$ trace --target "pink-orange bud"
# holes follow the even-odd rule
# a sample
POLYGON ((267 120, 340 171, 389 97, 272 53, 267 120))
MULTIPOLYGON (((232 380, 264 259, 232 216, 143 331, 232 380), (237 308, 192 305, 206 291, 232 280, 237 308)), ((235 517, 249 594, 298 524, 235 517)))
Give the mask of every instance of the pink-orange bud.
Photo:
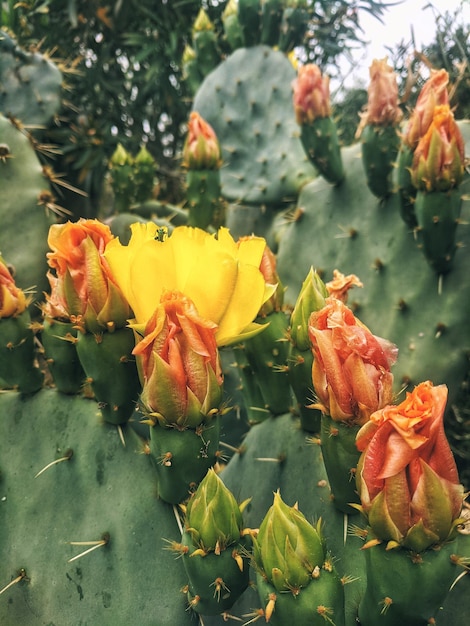
POLYGON ((312 123, 317 118, 322 118, 329 117, 331 113, 329 86, 329 76, 323 76, 319 67, 314 64, 307 64, 300 67, 298 71, 297 79, 293 81, 293 102, 297 123, 301 125, 312 123))
POLYGON ((358 466, 357 481, 363 510, 376 537, 419 552, 434 544, 441 543, 451 538, 459 521, 464 495, 463 488, 460 484, 455 461, 445 434, 443 418, 447 399, 447 387, 443 385, 435 386, 427 380, 416 387, 401 404, 387 406, 372 414, 369 421, 359 430, 356 441, 358 449, 363 452, 358 466))
POLYGON ((402 113, 399 107, 398 90, 396 75, 392 67, 387 64, 387 58, 382 59, 374 59, 369 69, 370 78, 370 82, 368 90, 368 101, 367 110, 363 117, 363 124, 370 124, 380 126, 384 126, 397 124, 402 117, 402 113))
POLYGON ((46 298, 45 313, 53 317, 68 318, 73 316, 84 329, 91 332, 99 332, 109 327, 110 322, 116 327, 123 327, 130 316, 130 309, 111 272, 103 254, 108 243, 114 238, 108 226, 96 220, 81 219, 77 222, 51 225, 47 242, 52 251, 47 254, 48 263, 53 272, 49 272, 49 281, 51 285, 51 295, 46 298))
POLYGON ((28 304, 28 301, 23 291, 16 286, 15 281, 2 257, 0 255, 0 318, 14 317, 21 314, 26 308, 28 304))
POLYGON ((214 130, 198 113, 193 111, 190 115, 188 126, 188 133, 183 150, 183 159, 182 163, 184 167, 194 170, 212 170, 219 169, 221 162, 221 154, 218 140, 214 130))
POLYGON ((430 125, 426 133, 420 140, 414 154, 411 172, 412 181, 416 188, 426 191, 446 191, 459 185, 463 178, 464 172, 464 143, 463 138, 449 105, 440 105, 434 108, 434 114, 430 125))
POLYGON ((337 421, 345 421, 362 424, 368 420, 371 413, 391 402, 393 377, 389 369, 397 358, 397 348, 391 342, 373 335, 370 330, 361 323, 341 300, 330 296, 321 310, 312 312, 309 321, 309 333, 314 357, 312 376, 314 388, 318 401, 314 406, 337 421))
POLYGON ((161 302, 146 325, 144 338, 135 346, 133 353, 141 358, 141 368, 143 375, 143 389, 141 397, 145 412, 156 415, 158 420, 165 424, 175 424, 182 427, 196 427, 212 416, 219 408, 222 398, 222 387, 223 379, 215 336, 217 325, 200 317, 192 301, 179 292, 169 291, 162 295, 161 302))
POLYGON ((420 139, 427 131, 433 119, 435 106, 450 104, 449 101, 447 87, 449 78, 446 69, 431 70, 431 75, 422 88, 407 126, 406 132, 404 136, 404 142, 410 149, 414 151, 420 139))

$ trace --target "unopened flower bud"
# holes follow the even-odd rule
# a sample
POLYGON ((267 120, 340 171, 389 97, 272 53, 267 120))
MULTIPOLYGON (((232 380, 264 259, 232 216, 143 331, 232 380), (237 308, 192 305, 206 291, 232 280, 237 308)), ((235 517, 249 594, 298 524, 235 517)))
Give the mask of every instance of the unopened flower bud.
POLYGON ((195 170, 210 170, 219 169, 221 162, 221 153, 219 143, 213 128, 194 110, 190 115, 188 126, 188 135, 183 150, 183 166, 195 170))
POLYGON ((23 291, 16 286, 15 281, 2 257, 0 255, 0 319, 2 318, 15 317, 21 314, 26 308, 28 304, 28 300, 23 291))
POLYGON ((219 552, 239 540, 243 524, 242 516, 240 508, 231 492, 217 475, 212 467, 201 482, 198 488, 188 502, 186 510, 186 531, 191 535, 194 544, 206 552, 212 551, 219 552))
POLYGON ((311 345, 308 333, 308 324, 311 312, 320 310, 325 304, 325 299, 328 295, 327 288, 315 270, 311 267, 307 276, 303 283, 291 316, 291 328, 290 332, 291 338, 298 349, 302 351, 309 349, 311 345))
POLYGON ((296 506, 290 507, 284 503, 278 490, 274 495, 274 501, 267 513, 260 527, 258 535, 254 542, 254 558, 257 565, 264 574, 266 578, 279 592, 297 590, 308 585, 317 567, 322 567, 325 559, 325 550, 320 528, 320 521, 315 527, 310 524, 296 506))
POLYGON ((316 118, 326 118, 331 115, 331 111, 329 87, 329 77, 322 75, 320 68, 314 64, 307 64, 299 68, 297 78, 293 83, 293 101, 296 118, 299 125, 312 123, 316 118))
POLYGON ((464 175, 464 145, 463 138, 449 105, 440 105, 435 108, 432 121, 426 133, 419 141, 414 154, 411 172, 412 182, 418 190, 431 191, 447 191, 459 185, 464 175))

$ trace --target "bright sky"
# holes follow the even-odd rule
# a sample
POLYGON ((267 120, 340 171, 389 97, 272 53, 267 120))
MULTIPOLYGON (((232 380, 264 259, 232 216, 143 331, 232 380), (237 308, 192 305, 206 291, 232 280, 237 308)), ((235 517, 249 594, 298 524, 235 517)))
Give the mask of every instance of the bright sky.
POLYGON ((386 46, 394 48, 402 39, 406 42, 411 41, 411 28, 413 28, 415 42, 418 50, 425 44, 432 42, 436 31, 434 14, 443 14, 448 10, 451 14, 462 5, 462 15, 466 23, 470 23, 470 0, 404 0, 395 6, 389 7, 384 16, 384 24, 372 17, 365 11, 360 12, 360 23, 365 32, 364 38, 371 42, 365 51, 356 51, 355 56, 358 60, 357 68, 347 85, 355 83, 357 78, 362 78, 368 84, 369 76, 368 69, 373 59, 387 56, 386 46), (434 7, 435 11, 431 9, 430 4, 434 7))

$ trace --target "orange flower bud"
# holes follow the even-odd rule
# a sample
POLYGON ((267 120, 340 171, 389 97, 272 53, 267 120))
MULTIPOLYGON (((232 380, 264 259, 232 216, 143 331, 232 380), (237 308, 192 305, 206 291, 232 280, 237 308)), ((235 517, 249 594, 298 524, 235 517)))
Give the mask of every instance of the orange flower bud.
POLYGON ((419 385, 397 406, 389 405, 372 414, 370 420, 358 432, 356 443, 359 450, 363 452, 358 467, 357 480, 362 506, 374 534, 378 539, 391 542, 391 547, 401 545, 414 551, 419 552, 434 544, 441 543, 451 538, 460 519, 464 493, 460 484, 455 461, 445 434, 443 421, 448 389, 445 385, 434 386, 428 380, 419 385))
POLYGON ((47 242, 52 251, 47 253, 48 263, 55 273, 48 273, 51 286, 51 295, 47 297, 48 302, 45 307, 46 314, 63 318, 76 318, 77 323, 89 332, 100 332, 110 327, 123 327, 130 316, 130 309, 114 279, 103 254, 108 243, 114 239, 109 227, 96 220, 79 219, 79 222, 51 225, 47 242))
POLYGON ((216 135, 213 129, 198 113, 193 111, 190 115, 188 126, 188 133, 183 150, 183 166, 195 170, 214 170, 219 169, 221 162, 221 155, 219 143, 216 135))
POLYGON ((368 420, 371 413, 391 402, 393 377, 389 369, 397 358, 397 348, 391 342, 375 336, 356 318, 352 312, 342 301, 330 296, 321 310, 312 312, 309 321, 309 333, 314 357, 312 376, 315 393, 318 399, 317 403, 313 406, 337 421, 345 421, 362 424, 368 420))
POLYGON ((433 118, 430 125, 424 136, 420 139, 414 154, 411 172, 412 182, 416 188, 426 191, 446 191, 459 185, 463 178, 464 172, 464 143, 463 138, 449 105, 435 106, 433 118))
POLYGON ((405 144, 414 151, 420 139, 427 131, 432 121, 435 107, 441 105, 449 104, 447 87, 449 78, 446 69, 431 70, 431 75, 424 85, 419 95, 414 109, 407 126, 406 132, 403 139, 405 144))
POLYGON ((23 291, 16 286, 14 279, 1 255, 0 257, 0 319, 2 318, 15 317, 21 314, 26 308, 28 304, 28 300, 23 291))
POLYGON ((347 276, 343 274, 336 269, 333 269, 333 280, 326 283, 326 288, 330 296, 332 296, 340 300, 345 303, 347 302, 348 292, 353 287, 363 287, 363 284, 356 275, 352 274, 347 276))
POLYGON ((369 124, 381 126, 392 125, 397 124, 402 117, 402 113, 398 105, 398 87, 395 73, 392 67, 387 64, 387 58, 382 59, 374 59, 369 69, 370 78, 370 82, 368 90, 368 103, 367 110, 363 118, 363 124, 369 124))
POLYGON ((217 325, 200 317, 192 301, 181 293, 168 291, 162 295, 161 302, 146 325, 144 338, 135 346, 133 353, 141 358, 141 370, 143 374, 143 389, 141 397, 145 412, 156 417, 161 423, 195 428, 217 412, 222 399, 222 386, 223 380, 215 336, 217 325))
POLYGON ((322 118, 329 117, 331 113, 329 86, 329 76, 323 76, 318 66, 314 64, 307 64, 299 68, 297 78, 293 83, 293 102, 297 123, 300 125, 312 123, 317 118, 322 118))

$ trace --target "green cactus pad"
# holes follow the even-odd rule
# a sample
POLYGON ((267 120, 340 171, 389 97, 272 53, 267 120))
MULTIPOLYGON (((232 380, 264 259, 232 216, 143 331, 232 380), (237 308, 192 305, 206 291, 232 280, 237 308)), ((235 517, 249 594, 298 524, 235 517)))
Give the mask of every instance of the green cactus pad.
POLYGON ((141 389, 135 359, 131 354, 135 342, 132 329, 122 328, 112 332, 105 332, 101 334, 85 333, 80 333, 76 346, 78 357, 101 409, 104 420, 111 424, 124 424, 133 413, 137 403, 139 393, 141 389))
MULTIPOLYGON (((250 430, 244 440, 240 452, 234 455, 220 476, 239 502, 250 497, 250 503, 244 511, 244 522, 247 527, 258 528, 271 505, 273 492, 279 489, 291 507, 297 502, 299 510, 313 523, 322 518, 322 533, 338 574, 344 583, 345 603, 345 626, 357 626, 357 610, 366 586, 364 539, 365 521, 361 515, 347 516, 338 511, 331 500, 327 477, 319 442, 301 430, 299 420, 291 415, 282 415, 265 421, 250 430)), ((439 591, 443 608, 438 615, 437 623, 443 626, 467 626, 470 607, 470 597, 468 576, 464 576, 443 600, 448 587, 439 591)), ((236 616, 253 614, 253 608, 261 605, 254 590, 249 588, 229 612, 236 616)), ((458 540, 452 544, 454 553, 465 557, 470 555, 470 536, 459 535, 458 540)), ((224 626, 223 618, 204 619, 205 626, 224 626)), ((456 577, 463 572, 463 568, 459 567, 455 569, 456 577)), ((401 626, 406 622, 402 620, 396 624, 401 626)), ((381 626, 378 620, 373 626, 381 626)))
POLYGON ((321 570, 318 579, 312 581, 296 595, 288 592, 280 594, 276 592, 275 587, 265 580, 261 575, 257 575, 258 594, 264 607, 268 605, 273 596, 276 598, 273 612, 268 622, 274 626, 285 626, 290 623, 296 626, 323 626, 328 623, 337 626, 344 626, 344 593, 343 586, 335 571, 329 571, 321 570))
POLYGON ((0 205, 0 252, 7 263, 13 267, 17 286, 23 289, 33 288, 37 297, 42 298, 42 291, 48 290, 48 283, 46 279, 47 265, 46 261, 47 243, 47 236, 52 219, 41 205, 41 196, 48 188, 48 183, 43 175, 42 167, 32 146, 27 137, 7 119, 0 114, 0 144, 2 144, 4 155, 0 160, 0 182, 2 198, 0 205))
POLYGON ((419 190, 416 195, 415 204, 415 211, 418 224, 417 230, 419 242, 423 249, 424 254, 432 268, 440 275, 449 272, 453 265, 454 256, 457 250, 455 238, 460 216, 462 193, 458 187, 447 191, 436 191, 426 192, 419 190))
POLYGON ((177 504, 186 500, 206 474, 208 469, 215 464, 219 444, 220 432, 220 418, 216 417, 207 424, 200 426, 197 430, 189 429, 181 429, 159 425, 158 423, 150 428, 150 449, 158 477, 158 492, 163 501, 173 504, 177 504))
POLYGON ((51 119, 57 112, 61 103, 60 97, 62 80, 62 74, 58 67, 45 56, 37 52, 28 52, 19 47, 4 31, 0 31, 0 112, 7 116, 11 116, 30 125, 43 126, 48 124, 51 119))
POLYGON ((222 195, 230 201, 251 204, 281 205, 295 197, 304 184, 312 179, 315 173, 302 147, 293 109, 291 84, 297 74, 285 55, 266 46, 260 45, 249 48, 239 48, 206 77, 195 97, 194 108, 213 127, 221 146, 224 165, 221 169, 222 195))
POLYGON ((4 380, 8 386, 16 388, 23 393, 28 394, 37 392, 43 385, 43 374, 35 362, 36 356, 34 341, 34 334, 31 328, 31 320, 29 311, 25 310, 22 314, 15 317, 5 318, 0 318, 0 378, 4 380))
POLYGON ((261 408, 267 411, 266 415, 276 415, 288 412, 292 404, 290 384, 288 374, 287 360, 289 351, 289 343, 287 339, 287 330, 289 322, 289 318, 284 311, 276 311, 263 318, 257 318, 257 323, 268 324, 267 328, 257 335, 245 341, 244 346, 244 352, 251 367, 252 375, 259 389, 262 400, 261 408))
MULTIPOLYGON (((296 45, 301 45, 308 27, 308 11, 303 7, 301 6, 289 6, 284 9, 281 25, 281 35, 279 41, 279 49, 285 52, 289 52, 294 49, 296 45)), ((302 2, 298 2, 298 5, 302 5, 302 2)))
MULTIPOLYGON (((375 334, 394 342, 399 347, 398 360, 392 369, 397 393, 406 385, 413 386, 429 379, 436 384, 447 384, 449 391, 448 407, 454 402, 466 377, 470 347, 470 327, 468 323, 468 303, 470 296, 468 277, 468 256, 470 248, 470 230, 462 225, 457 228, 457 242, 461 242, 455 255, 453 269, 441 279, 428 264, 416 241, 413 232, 401 221, 398 194, 393 194, 380 204, 367 187, 360 157, 360 146, 343 149, 343 162, 348 174, 340 187, 331 187, 320 178, 303 188, 297 206, 303 210, 300 219, 283 226, 278 253, 278 270, 282 283, 287 286, 286 301, 294 304, 301 286, 301 282, 311 266, 320 271, 325 281, 331 280, 335 267, 346 274, 355 273, 364 284, 364 288, 355 290, 348 302, 357 316, 375 334)), ((469 221, 470 203, 465 199, 462 203, 462 221, 469 221)), ((468 176, 460 186, 462 195, 470 188, 468 176)))
POLYGON ((410 626, 428 626, 435 617, 438 624, 450 624, 438 616, 447 594, 447 590, 462 571, 451 557, 458 552, 457 542, 453 541, 434 550, 430 549, 416 556, 403 549, 387 550, 383 543, 365 550, 367 578, 367 587, 359 608, 359 618, 361 626, 399 626, 403 624, 410 626))
POLYGON ((302 428, 307 431, 313 433, 320 433, 321 423, 321 412, 317 409, 309 408, 314 401, 314 394, 312 380, 312 374, 313 356, 311 350, 302 351, 291 344, 288 359, 288 376, 296 401, 295 411, 300 417, 302 428))
POLYGON ((336 125, 330 117, 316 118, 311 124, 303 124, 300 129, 302 144, 307 154, 322 176, 329 182, 335 185, 340 184, 345 175, 343 166, 336 125))
POLYGON ((183 554, 183 561, 189 581, 188 599, 190 604, 197 613, 204 615, 217 615, 231 608, 247 587, 249 582, 249 553, 251 540, 243 537, 239 543, 231 545, 217 554, 213 552, 203 555, 195 553, 196 548, 193 544, 190 535, 185 532, 182 538, 182 544, 188 548, 188 552, 183 554), (242 570, 234 556, 241 557, 243 565, 242 570))
POLYGON ((197 619, 187 608, 186 597, 180 590, 187 581, 182 561, 166 549, 167 541, 180 539, 180 534, 172 509, 157 498, 154 470, 149 458, 141 453, 144 449, 143 443, 128 426, 123 428, 126 445, 122 445, 116 428, 102 422, 95 402, 78 396, 67 396, 54 390, 43 390, 25 399, 15 392, 0 394, 0 462, 1 466, 0 585, 2 589, 16 577, 19 570, 24 567, 26 577, 0 595, 0 623, 7 625, 43 626, 47 624, 74 625, 154 626, 161 624, 196 625, 197 619), (109 535, 109 542, 74 561, 68 561, 93 546, 68 543, 100 541, 105 533, 109 535), (57 463, 35 477, 47 464, 67 456, 71 460, 57 463))
POLYGON ((188 219, 188 225, 206 230, 216 220, 221 211, 220 170, 188 170, 186 177, 187 188, 186 193, 187 208, 189 212, 188 219))
POLYGON ((277 46, 279 41, 281 24, 283 14, 284 0, 264 0, 262 7, 261 43, 270 46, 277 46))
POLYGON ((224 33, 224 38, 232 51, 244 45, 244 40, 243 35, 238 17, 238 7, 237 3, 229 0, 222 14, 222 18, 224 33))
POLYGON ((360 455, 355 444, 356 437, 359 427, 340 422, 334 422, 329 416, 321 415, 321 445, 323 458, 331 487, 334 504, 342 513, 353 514, 357 512, 350 504, 361 504, 356 487, 356 468, 360 455))
POLYGON ((414 186, 411 179, 411 173, 410 169, 413 161, 413 151, 402 142, 398 155, 397 162, 397 177, 398 191, 400 199, 400 213, 404 221, 410 228, 414 228, 417 224, 414 205, 417 190, 414 186))
POLYGON ((367 184, 374 195, 380 198, 384 198, 392 193, 394 184, 393 179, 394 168, 400 145, 400 138, 397 127, 392 125, 383 127, 371 124, 367 124, 364 128, 361 135, 362 153, 362 159, 366 177, 367 184))
POLYGON ((243 34, 243 38, 246 46, 254 46, 260 43, 261 24, 262 12, 261 0, 238 0, 238 18, 241 28, 243 34))
POLYGON ((84 384, 86 376, 80 363, 75 346, 77 339, 77 332, 72 323, 46 318, 43 323, 43 327, 41 333, 41 341, 44 348, 44 354, 51 374, 57 389, 62 393, 71 394, 80 393, 84 384))

